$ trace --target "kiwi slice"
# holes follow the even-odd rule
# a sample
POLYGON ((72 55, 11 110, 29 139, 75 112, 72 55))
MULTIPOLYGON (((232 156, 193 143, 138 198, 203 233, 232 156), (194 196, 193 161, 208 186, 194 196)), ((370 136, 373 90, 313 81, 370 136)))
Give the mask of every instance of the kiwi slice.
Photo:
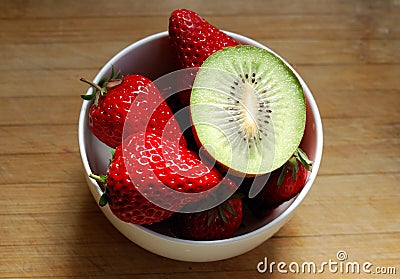
POLYGON ((300 82, 288 66, 278 57, 267 50, 253 46, 242 45, 233 47, 228 47, 216 52, 207 58, 199 69, 193 85, 190 102, 191 117, 197 139, 207 152, 219 163, 233 171, 250 176, 268 173, 282 166, 291 156, 299 145, 304 133, 306 117, 306 107, 304 94, 300 82))

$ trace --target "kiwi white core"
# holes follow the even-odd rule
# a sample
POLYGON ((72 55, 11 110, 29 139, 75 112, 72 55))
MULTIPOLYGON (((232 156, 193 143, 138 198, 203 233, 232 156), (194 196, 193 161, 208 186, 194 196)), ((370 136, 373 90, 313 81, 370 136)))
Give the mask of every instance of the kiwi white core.
POLYGON ((266 50, 251 46, 237 46, 226 48, 211 55, 203 64, 196 76, 192 91, 190 104, 191 116, 195 131, 200 142, 214 159, 230 169, 237 172, 249 175, 256 175, 270 172, 280 167, 287 161, 297 148, 302 138, 305 126, 306 110, 304 95, 300 83, 294 74, 278 57, 266 50))
POLYGON ((255 136, 258 130, 257 124, 255 119, 256 115, 256 105, 257 99, 253 88, 246 82, 244 85, 243 92, 243 102, 241 105, 243 111, 244 117, 243 116, 244 122, 242 126, 242 127, 245 133, 250 137, 255 136))

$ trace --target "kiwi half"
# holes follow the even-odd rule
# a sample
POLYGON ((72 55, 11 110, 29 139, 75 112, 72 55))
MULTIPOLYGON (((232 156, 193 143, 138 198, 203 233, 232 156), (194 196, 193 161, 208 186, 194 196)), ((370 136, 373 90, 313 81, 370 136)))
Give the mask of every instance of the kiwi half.
POLYGON ((268 173, 282 166, 291 156, 299 145, 304 133, 306 117, 306 108, 305 99, 301 84, 289 67, 278 57, 267 50, 252 46, 243 45, 232 47, 228 47, 216 52, 207 58, 199 69, 193 85, 190 102, 191 119, 197 139, 204 148, 216 161, 233 171, 250 176, 268 173))

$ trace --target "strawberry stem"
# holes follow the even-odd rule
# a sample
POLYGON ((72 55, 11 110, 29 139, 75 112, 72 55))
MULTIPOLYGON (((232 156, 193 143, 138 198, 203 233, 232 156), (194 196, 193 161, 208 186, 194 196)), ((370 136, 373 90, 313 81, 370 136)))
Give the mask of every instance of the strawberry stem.
POLYGON ((105 183, 106 181, 107 176, 103 175, 101 175, 89 174, 89 177, 92 178, 101 183, 105 183))
POLYGON ((82 99, 90 101, 90 100, 94 99, 94 103, 97 107, 98 103, 99 95, 103 95, 102 96, 107 92, 107 89, 103 87, 103 88, 96 84, 92 82, 85 79, 86 78, 81 78, 80 80, 92 86, 93 89, 94 87, 94 93, 85 95, 81 95, 81 97, 82 99))
POLYGON ((97 105, 98 98, 97 93, 98 91, 100 95, 100 96, 104 96, 107 92, 111 88, 121 84, 124 80, 119 70, 116 74, 115 72, 115 68, 112 64, 111 72, 110 76, 101 78, 97 85, 96 83, 95 83, 84 78, 80 78, 80 82, 81 81, 88 84, 95 89, 95 93, 85 95, 81 95, 81 98, 85 100, 90 100, 95 99, 95 104, 97 105))
POLYGON ((96 89, 96 90, 101 91, 102 91, 102 89, 99 85, 84 78, 80 78, 80 81, 84 82, 90 85, 96 89))
MULTIPOLYGON (((99 206, 103 207, 104 206, 108 203, 106 189, 107 191, 107 187, 104 187, 104 190, 99 200, 99 206)), ((107 176, 105 175, 101 175, 89 174, 89 177, 92 178, 101 183, 106 183, 107 176)))

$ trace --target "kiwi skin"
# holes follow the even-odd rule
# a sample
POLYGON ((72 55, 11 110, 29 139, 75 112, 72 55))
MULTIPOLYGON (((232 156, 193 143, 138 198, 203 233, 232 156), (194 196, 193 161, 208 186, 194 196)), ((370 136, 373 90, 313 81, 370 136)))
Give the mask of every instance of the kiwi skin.
MULTIPOLYGON (((263 86, 278 96, 282 101, 277 101, 275 105, 273 100, 262 101, 262 106, 272 106, 265 109, 269 111, 271 122, 276 122, 272 126, 272 141, 274 141, 275 133, 282 133, 277 136, 276 142, 285 141, 284 146, 279 150, 281 157, 269 166, 261 169, 261 171, 243 171, 242 169, 233 167, 229 163, 210 153, 207 154, 212 157, 218 162, 219 168, 225 172, 230 171, 241 176, 256 176, 262 174, 268 173, 282 166, 292 155, 299 145, 304 133, 306 116, 305 96, 300 83, 291 69, 277 56, 266 50, 250 46, 237 46, 235 47, 228 47, 213 54, 204 62, 198 73, 192 90, 191 99, 191 108, 199 103, 205 105, 212 105, 213 100, 218 102, 218 98, 213 96, 218 94, 208 92, 201 89, 201 87, 207 87, 207 82, 204 82, 204 76, 199 78, 202 74, 202 69, 210 67, 229 72, 236 76, 237 80, 225 86, 235 88, 241 79, 245 87, 250 83, 251 88, 258 86, 257 93, 253 99, 260 100, 261 92, 267 92, 266 89, 261 89, 263 86), (240 57, 243 53, 249 61, 246 65, 242 67, 243 60, 240 57), (255 68, 261 68, 260 73, 252 68, 254 62, 262 65, 255 68), (272 110, 279 111, 282 115, 277 118, 277 113, 273 114, 272 110), (290 127, 285 127, 287 123, 291 124, 291 122, 295 123, 290 127), (265 70, 269 76, 262 76, 265 70), (264 60, 271 65, 263 65, 264 60), (292 94, 287 97, 281 94, 292 94), (211 100, 202 101, 203 95, 205 99, 211 100), (262 58, 253 58, 258 55, 262 58), (250 68, 250 72, 244 71, 250 68), (289 116, 285 114, 287 111, 289 116)), ((209 130, 206 133, 200 129, 200 136, 199 134, 198 119, 194 119, 196 111, 191 110, 192 124, 192 130, 197 143, 199 146, 216 141, 212 134, 214 130, 209 130)), ((233 100, 241 104, 246 97, 233 100)), ((228 95, 229 89, 221 89, 228 95)), ((263 117, 263 122, 269 122, 269 119, 263 117)), ((275 142, 270 153, 275 151, 275 142)), ((249 151, 251 147, 250 140, 248 140, 249 151)), ((243 159, 243 157, 237 156, 239 158, 243 159)))

